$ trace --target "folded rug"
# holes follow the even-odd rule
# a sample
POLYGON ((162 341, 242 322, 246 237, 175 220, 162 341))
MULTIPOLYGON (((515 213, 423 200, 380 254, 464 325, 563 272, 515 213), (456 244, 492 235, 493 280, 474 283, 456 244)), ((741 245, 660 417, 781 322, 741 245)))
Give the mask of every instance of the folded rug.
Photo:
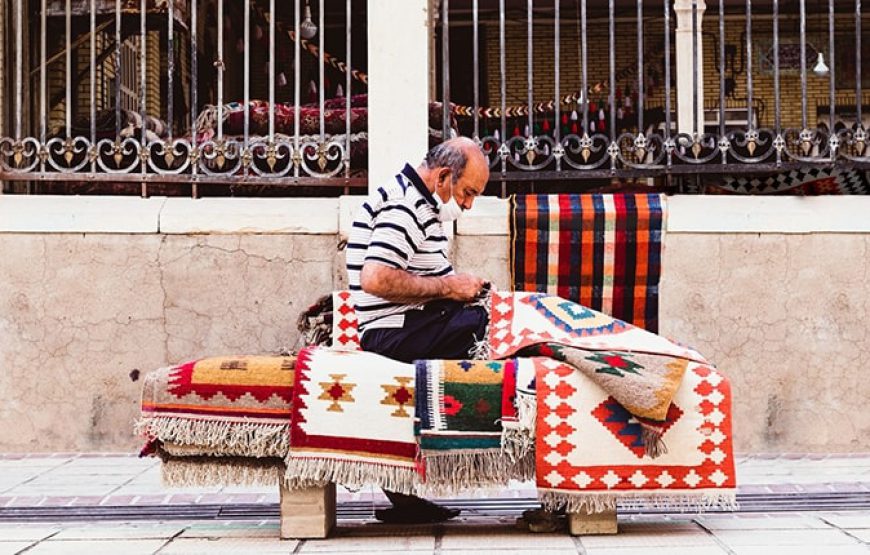
POLYGON ((350 487, 372 484, 392 491, 411 494, 420 483, 417 467, 417 444, 414 432, 415 404, 415 365, 401 363, 373 353, 330 350, 316 347, 307 347, 300 352, 297 360, 290 431, 290 448, 285 461, 287 467, 285 477, 289 485, 334 482, 350 487))
POLYGON ((658 295, 661 270, 662 239, 666 214, 665 196, 658 194, 568 194, 540 195, 515 195, 510 198, 510 255, 511 287, 517 291, 535 291, 559 296, 654 332, 658 329, 658 295))
POLYGON ((505 421, 517 422, 516 395, 516 359, 498 361, 462 360, 424 360, 416 362, 417 384, 416 408, 418 420, 417 433, 425 470, 426 488, 442 494, 466 488, 501 485, 512 479, 528 480, 533 476, 534 462, 532 456, 519 457, 502 447, 505 421))
MULTIPOLYGON (((634 416, 660 422, 666 419, 671 401, 681 382, 688 360, 706 364, 706 359, 694 350, 674 343, 665 338, 560 297, 538 293, 519 293, 493 292, 489 299, 490 321, 486 340, 477 346, 482 358, 501 358, 513 356, 547 356, 573 365, 624 405, 634 416)), ((648 455, 655 456, 662 448, 660 428, 650 422, 645 438, 648 455)))
POLYGON ((653 461, 646 454, 642 439, 642 429, 634 418, 606 391, 570 365, 551 359, 537 359, 537 389, 536 480, 540 498, 547 507, 565 507, 572 512, 583 510, 594 512, 614 508, 617 502, 676 509, 699 510, 717 506, 731 510, 735 505, 735 486, 731 425, 731 397, 729 382, 709 366, 690 361, 683 381, 674 398, 663 427, 663 435, 671 448, 653 461))
POLYGON ((147 438, 150 444, 163 443, 195 447, 198 455, 254 457, 285 457, 288 448, 290 409, 295 360, 293 356, 228 356, 202 359, 151 372, 144 378, 140 418, 136 424, 136 431, 147 438))

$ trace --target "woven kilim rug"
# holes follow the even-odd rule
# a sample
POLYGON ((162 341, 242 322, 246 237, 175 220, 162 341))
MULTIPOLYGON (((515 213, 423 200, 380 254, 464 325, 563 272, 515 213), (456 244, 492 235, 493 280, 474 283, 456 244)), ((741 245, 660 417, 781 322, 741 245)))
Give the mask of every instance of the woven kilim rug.
POLYGON ((228 356, 202 359, 151 372, 144 379, 141 403, 141 415, 136 425, 137 432, 147 438, 150 443, 158 442, 188 447, 192 454, 255 457, 285 457, 288 448, 290 409, 294 372, 295 358, 276 356, 228 356))
MULTIPOLYGON (((660 422, 665 420, 670 402, 680 384, 688 361, 706 364, 706 359, 700 353, 625 322, 559 297, 538 293, 508 293, 495 291, 491 295, 489 301, 490 320, 485 348, 486 358, 501 358, 526 355, 547 356, 574 364, 576 368, 631 410, 633 416, 660 422), (558 347, 574 348, 562 350, 558 347)), ((652 425, 646 427, 650 441, 646 445, 649 454, 654 456, 663 447, 655 440, 660 439, 659 427, 652 425)))
POLYGON ((352 488, 370 484, 401 493, 412 493, 420 482, 416 459, 418 449, 414 430, 415 408, 415 365, 401 363, 373 353, 332 350, 309 346, 300 352, 297 360, 290 431, 290 449, 285 461, 287 466, 285 477, 290 484, 336 482, 352 488))
POLYGON ((668 412, 664 435, 670 450, 654 460, 645 455, 641 429, 634 418, 607 392, 571 366, 552 359, 535 359, 537 364, 538 411, 536 441, 536 479, 541 501, 549 507, 566 506, 572 513, 584 509, 590 512, 615 507, 615 503, 636 500, 638 504, 697 510, 713 507, 733 508, 735 504, 735 479, 731 425, 731 395, 728 380, 708 366, 690 361, 683 381, 668 412))
POLYGON ((594 194, 584 195, 563 194, 559 195, 515 195, 510 198, 510 267, 512 288, 516 291, 541 292, 559 296, 654 332, 658 330, 658 298, 661 267, 661 246, 666 213, 664 196, 657 194, 594 194))
POLYGON ((707 194, 787 195, 804 196, 827 195, 863 195, 870 194, 867 171, 856 169, 813 167, 807 167, 764 177, 752 177, 724 176, 720 184, 707 185, 703 191, 707 194))
POLYGON ((516 359, 497 361, 467 360, 422 360, 416 362, 418 438, 425 467, 425 477, 429 489, 436 489, 441 493, 472 487, 491 485, 502 485, 511 479, 528 480, 533 476, 534 460, 529 456, 522 458, 503 450, 504 421, 517 422, 516 393, 516 359))

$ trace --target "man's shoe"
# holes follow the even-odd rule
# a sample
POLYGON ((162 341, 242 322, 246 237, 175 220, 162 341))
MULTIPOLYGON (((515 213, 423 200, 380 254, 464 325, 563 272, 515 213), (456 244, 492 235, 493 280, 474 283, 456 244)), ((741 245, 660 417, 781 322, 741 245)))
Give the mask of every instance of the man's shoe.
POLYGON ((386 509, 380 509, 375 511, 375 515, 376 519, 385 523, 398 524, 428 524, 444 522, 457 516, 462 512, 458 509, 454 509, 440 506, 424 500, 422 503, 415 503, 409 506, 393 507, 386 509))

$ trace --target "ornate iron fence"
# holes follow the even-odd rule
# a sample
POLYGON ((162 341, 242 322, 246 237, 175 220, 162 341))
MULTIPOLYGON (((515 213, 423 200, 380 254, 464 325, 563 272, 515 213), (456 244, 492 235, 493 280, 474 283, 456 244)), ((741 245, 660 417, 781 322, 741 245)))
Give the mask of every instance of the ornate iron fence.
POLYGON ((761 3, 750 0, 669 0, 650 1, 640 0, 442 0, 440 7, 440 78, 444 133, 455 130, 474 138, 489 157, 495 180, 519 180, 777 171, 807 165, 870 167, 870 148, 862 76, 862 2, 818 1, 815 12, 808 13, 806 0, 790 1, 783 12, 780 0, 761 3), (455 50, 470 51, 472 89, 463 102, 450 100, 457 97, 455 50), (800 117, 784 118, 782 80, 799 81, 801 89, 784 91, 790 101, 800 93, 800 117), (818 99, 813 113, 808 113, 808 80, 817 88, 823 79, 828 83, 827 115, 818 99), (773 66, 760 73, 753 30, 773 40, 771 48, 763 53, 773 66), (726 74, 740 50, 739 88, 745 93, 735 109, 735 78, 726 74), (692 73, 688 89, 678 90, 674 58, 692 73), (525 37, 525 92, 515 78, 524 61, 514 53, 525 37), (839 63, 847 64, 854 89, 837 86, 839 63), (808 20, 820 27, 814 32, 828 44, 808 46, 808 20), (772 117, 763 123, 758 116, 762 106, 772 106, 772 117), (591 79, 591 68, 606 66, 604 79, 591 79), (650 74, 660 72, 655 96, 650 91, 650 74), (691 105, 690 117, 677 116, 680 103, 691 105), (718 76, 714 95, 702 81, 718 76), (498 98, 488 106, 481 102, 482 92, 498 98), (561 55, 576 48, 576 56, 566 64, 561 55), (573 89, 566 95, 566 70, 571 73, 573 89), (843 110, 843 96, 850 94, 852 109, 843 110), (577 29, 569 42, 562 37, 566 29, 577 29), (792 64, 787 70, 780 66, 784 56, 792 64), (526 102, 509 103, 523 93, 526 102), (787 37, 791 51, 779 44, 787 37), (679 41, 680 32, 692 38, 679 41), (761 81, 767 90, 758 94, 761 81), (651 69, 651 59, 661 66, 651 69), (536 61, 547 67, 538 71, 536 61))
POLYGON ((153 183, 190 184, 195 197, 200 183, 352 186, 365 184, 365 179, 354 174, 365 169, 365 95, 352 95, 366 84, 366 74, 353 67, 353 16, 364 22, 364 0, 331 2, 314 2, 314 18, 310 1, 276 4, 275 0, 250 0, 239 3, 209 0, 11 0, 12 60, 10 64, 12 132, 0 137, 0 180, 34 182, 54 181, 140 183, 143 196, 153 183), (303 54, 312 77, 303 103, 303 54), (343 55, 343 61, 325 52, 326 36, 330 33, 331 47, 343 55), (253 69, 254 60, 264 65, 262 73, 253 69), (135 110, 124 109, 131 101, 139 103, 135 110), (266 98, 255 99, 254 89, 266 98), (227 98, 230 87, 237 97, 227 98))

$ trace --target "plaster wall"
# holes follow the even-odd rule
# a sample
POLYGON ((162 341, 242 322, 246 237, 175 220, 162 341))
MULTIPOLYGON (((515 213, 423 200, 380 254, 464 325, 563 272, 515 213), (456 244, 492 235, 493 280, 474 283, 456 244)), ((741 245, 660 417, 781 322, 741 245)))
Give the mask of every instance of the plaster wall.
MULTIPOLYGON (((41 451, 133 451, 139 446, 130 429, 137 412, 142 374, 154 368, 208 355, 238 353, 268 353, 296 346, 295 316, 321 293, 344 285, 343 254, 337 246, 359 199, 319 200, 304 208, 269 199, 261 205, 192 201, 186 206, 163 200, 124 200, 126 217, 107 218, 107 204, 92 200, 93 211, 67 197, 68 219, 57 207, 41 206, 32 213, 55 215, 40 222, 30 217, 14 196, 0 198, 0 318, 0 422, 0 452, 41 451), (99 233, 81 231, 101 224, 99 233)), ((870 446, 870 413, 862 409, 870 394, 870 382, 863 373, 870 362, 866 321, 870 313, 870 232, 862 203, 851 198, 848 206, 796 199, 751 199, 751 209, 731 199, 671 198, 661 292, 661 332, 703 351, 733 381, 735 440, 738 452, 859 452, 870 446)), ((501 287, 509 287, 506 202, 483 198, 456 228, 451 244, 457 270, 477 272, 501 287)))

